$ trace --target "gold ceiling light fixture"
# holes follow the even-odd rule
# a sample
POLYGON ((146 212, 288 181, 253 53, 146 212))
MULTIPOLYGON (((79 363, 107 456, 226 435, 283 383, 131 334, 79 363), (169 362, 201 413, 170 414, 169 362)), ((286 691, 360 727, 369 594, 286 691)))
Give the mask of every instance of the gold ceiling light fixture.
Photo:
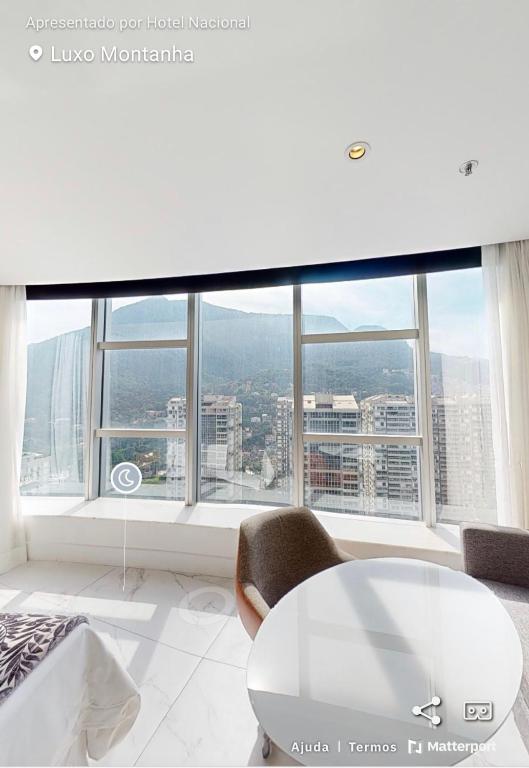
POLYGON ((364 158, 370 149, 370 145, 366 142, 362 141, 357 141, 347 147, 346 152, 346 157, 351 160, 359 160, 364 158))

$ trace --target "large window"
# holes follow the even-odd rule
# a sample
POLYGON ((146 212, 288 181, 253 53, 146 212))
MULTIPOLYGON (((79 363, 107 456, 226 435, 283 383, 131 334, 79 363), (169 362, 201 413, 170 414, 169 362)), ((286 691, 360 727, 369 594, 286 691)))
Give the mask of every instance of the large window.
POLYGON ((143 481, 137 495, 146 498, 184 500, 186 496, 187 359, 189 343, 187 335, 189 310, 187 296, 160 296, 156 297, 100 302, 98 325, 102 340, 97 344, 96 355, 102 356, 99 362, 102 396, 101 413, 94 416, 98 428, 96 433, 101 442, 95 446, 94 457, 101 467, 99 492, 103 495, 114 495, 109 479, 113 468, 122 461, 131 461, 141 469, 143 481))
POLYGON ((201 405, 200 438, 200 496, 205 501, 289 504, 292 497, 292 421, 293 361, 292 288, 277 288, 215 293, 202 296, 201 311, 200 401, 201 405))
POLYGON ((488 355, 486 340, 482 275, 480 268, 459 272, 439 273, 428 277, 434 470, 437 519, 443 521, 479 520, 492 523, 496 518, 496 502, 488 355))
POLYGON ((303 287, 301 294, 303 333, 301 337, 302 355, 304 470, 304 501, 313 508, 330 511, 408 518, 419 518, 419 447, 421 443, 417 428, 415 374, 416 340, 418 336, 413 299, 413 278, 406 277, 332 284, 303 287))
POLYGON ((30 334, 27 412, 21 490, 26 494, 113 495, 109 477, 116 463, 130 460, 140 467, 143 479, 139 497, 194 502, 283 505, 304 503, 315 509, 334 513, 448 522, 495 519, 495 488, 487 351, 483 342, 484 311, 480 269, 370 280, 194 294, 84 301, 36 302, 29 304, 30 334))

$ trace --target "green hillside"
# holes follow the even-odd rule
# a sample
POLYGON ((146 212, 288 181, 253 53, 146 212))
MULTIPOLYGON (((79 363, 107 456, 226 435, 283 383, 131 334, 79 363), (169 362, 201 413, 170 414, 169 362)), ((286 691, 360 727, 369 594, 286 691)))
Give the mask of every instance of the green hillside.
MULTIPOLYGON (((290 315, 243 312, 206 303, 202 307, 202 355, 200 368, 203 390, 208 393, 235 394, 243 404, 245 421, 253 415, 269 412, 276 394, 289 395, 292 387, 292 319, 290 315)), ((83 329, 30 345, 25 450, 43 452, 49 450, 50 424, 76 413, 81 424, 89 346, 89 329, 83 329)), ((304 392, 352 393, 359 399, 378 393, 412 394, 413 390, 413 353, 406 341, 304 345, 304 392)), ((105 373, 113 425, 147 426, 145 412, 161 412, 153 421, 162 419, 169 397, 185 394, 185 351, 180 348, 143 351, 115 351, 105 354, 105 373)), ((109 337, 114 340, 180 338, 186 335, 186 301, 152 297, 118 309, 112 313, 109 337)), ((434 393, 442 393, 443 371, 449 368, 453 374, 479 379, 487 374, 481 361, 433 355, 434 393)), ((306 332, 346 330, 336 318, 312 315, 304 319, 306 332)))

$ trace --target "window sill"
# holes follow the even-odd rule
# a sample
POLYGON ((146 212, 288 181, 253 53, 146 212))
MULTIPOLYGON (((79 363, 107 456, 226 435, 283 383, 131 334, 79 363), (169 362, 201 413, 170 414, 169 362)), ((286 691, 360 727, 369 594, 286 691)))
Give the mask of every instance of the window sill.
MULTIPOLYGON (((23 513, 26 519, 47 517, 86 521, 93 520, 120 522, 126 517, 128 523, 147 523, 154 526, 183 525, 187 527, 208 528, 237 532, 241 522, 248 517, 270 508, 270 506, 200 503, 192 507, 186 507, 183 502, 116 498, 99 498, 90 502, 77 498, 23 497, 22 502, 23 513)), ((435 560, 458 568, 460 564, 460 548, 459 529, 458 525, 442 524, 430 529, 421 521, 399 520, 361 516, 355 517, 334 513, 316 512, 317 516, 328 532, 343 548, 360 557, 394 556, 405 556, 435 560)))

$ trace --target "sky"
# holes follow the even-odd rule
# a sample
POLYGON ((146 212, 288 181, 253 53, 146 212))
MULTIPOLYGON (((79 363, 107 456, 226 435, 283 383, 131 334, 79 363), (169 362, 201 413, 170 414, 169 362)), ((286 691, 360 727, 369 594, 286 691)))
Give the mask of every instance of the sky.
MULTIPOLYGON (((308 314, 330 315, 336 318, 349 330, 365 325, 378 325, 390 329, 413 328, 413 292, 411 276, 364 281, 302 286, 302 310, 308 314)), ((432 351, 461 356, 487 357, 483 288, 480 268, 461 271, 432 274, 428 278, 430 344, 432 351)), ((47 302, 28 302, 28 339, 30 343, 90 325, 91 303, 88 299, 47 302)), ((292 290, 289 286, 239 291, 212 292, 204 295, 204 300, 210 303, 250 312, 277 313, 292 313, 292 290)), ((141 300, 136 298, 113 300, 113 308, 141 300)))
POLYGON ((29 343, 41 341, 63 333, 89 326, 91 317, 91 300, 70 300, 68 301, 28 301, 27 306, 27 337, 29 343))
POLYGON ((488 358, 487 337, 487 327, 483 281, 481 268, 434 274, 428 276, 428 292, 430 339, 430 350, 444 352, 453 355, 488 358))

